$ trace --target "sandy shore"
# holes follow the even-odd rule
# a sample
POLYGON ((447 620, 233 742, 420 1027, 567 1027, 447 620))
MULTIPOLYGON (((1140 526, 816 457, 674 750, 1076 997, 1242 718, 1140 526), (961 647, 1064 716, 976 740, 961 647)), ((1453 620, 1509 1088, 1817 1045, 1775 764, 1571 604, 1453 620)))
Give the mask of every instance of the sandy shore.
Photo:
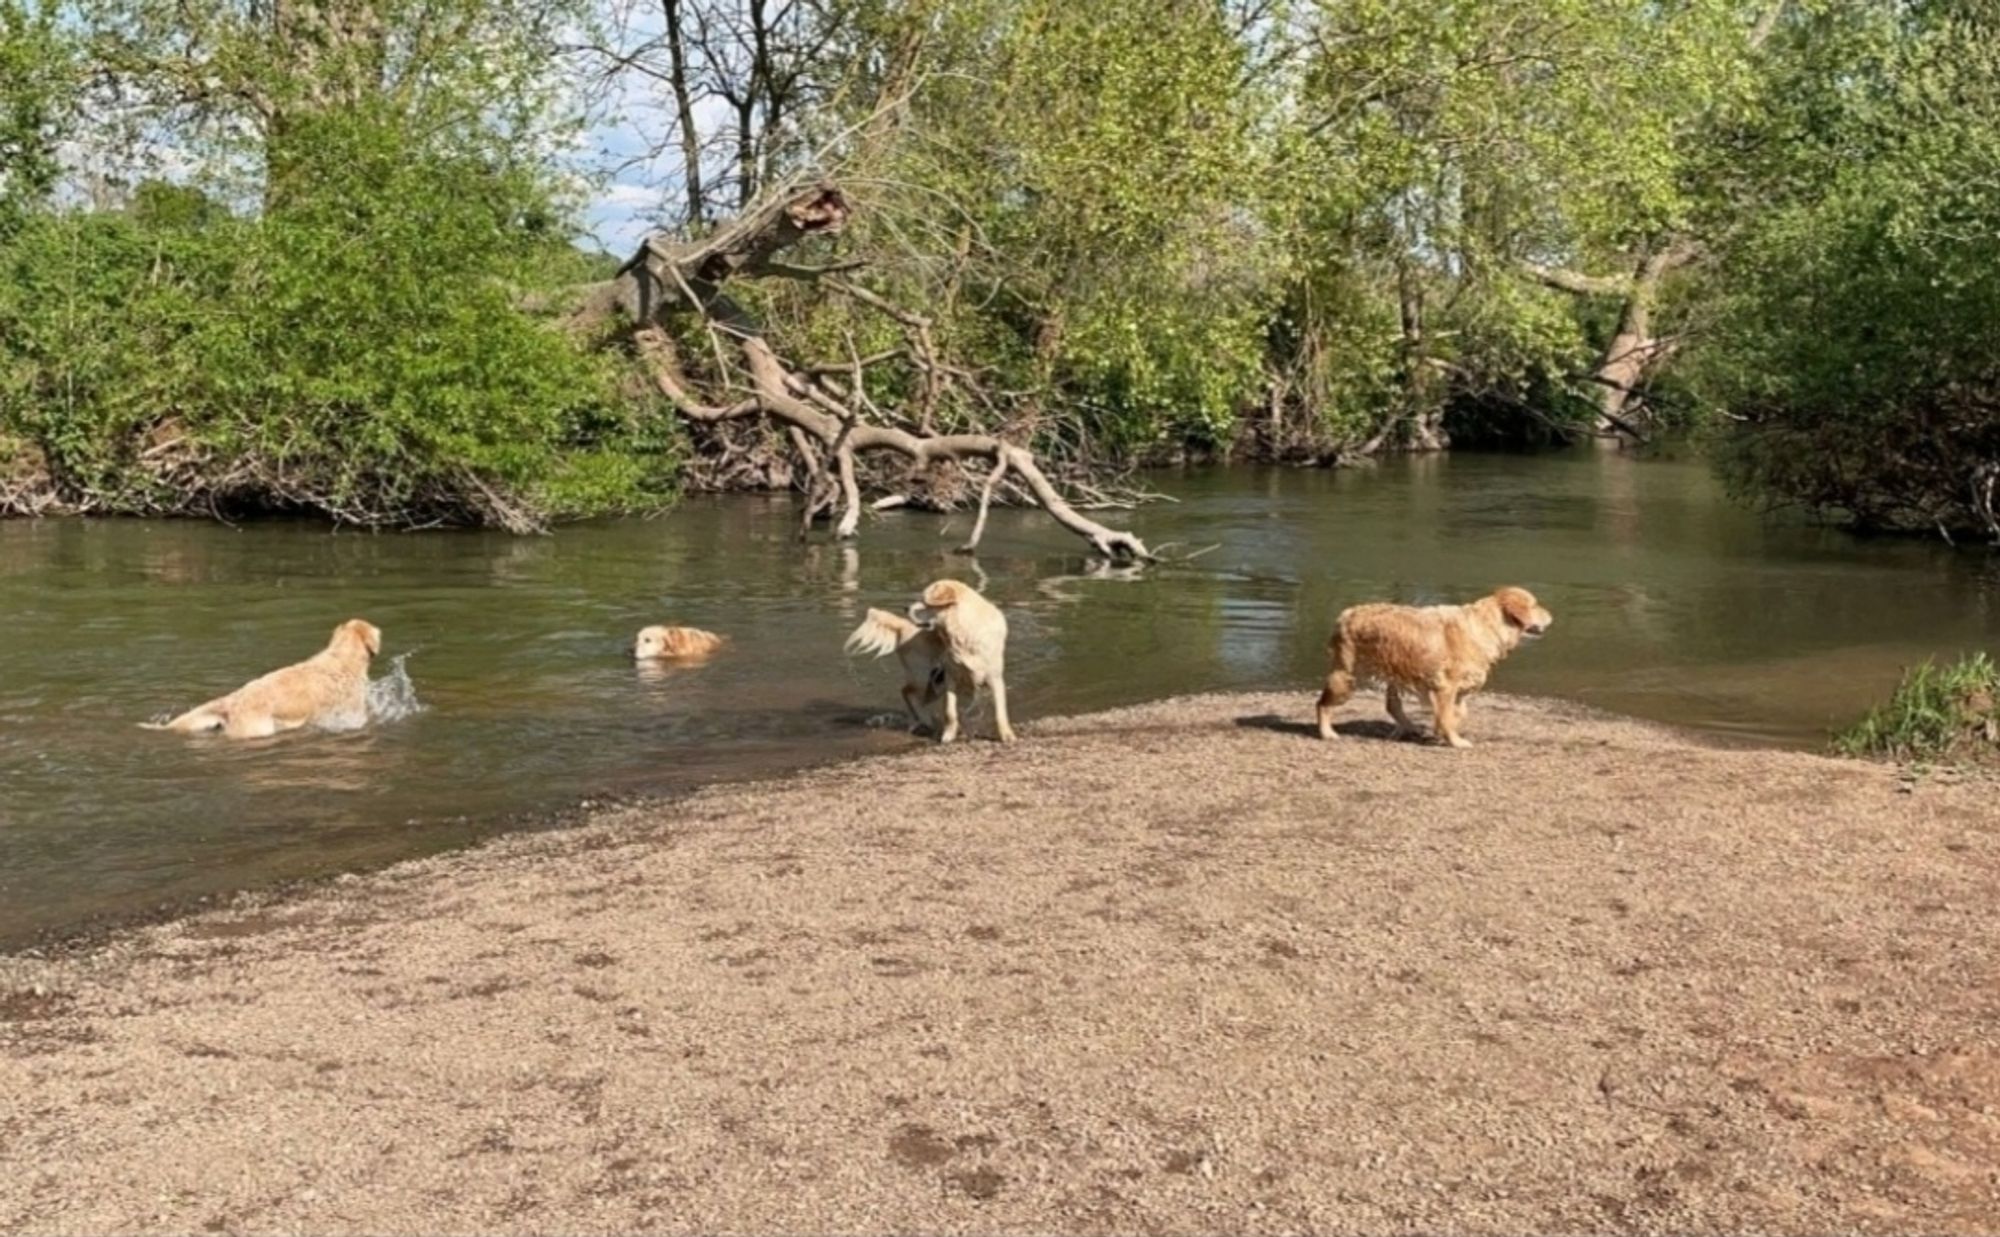
POLYGON ((606 815, 575 831, 523 837, 118 936, 71 958, 0 960, 0 1229, 38 1232, 947 1231, 1992 1231, 2000 1222, 2000 812, 1993 783, 1901 785, 1890 770, 1793 753, 1720 750, 1650 726, 1523 700, 1479 700, 1469 753, 1390 741, 1358 701, 1343 743, 1306 738, 1308 695, 1203 697, 1030 726, 1015 750, 985 743, 875 760, 606 815))

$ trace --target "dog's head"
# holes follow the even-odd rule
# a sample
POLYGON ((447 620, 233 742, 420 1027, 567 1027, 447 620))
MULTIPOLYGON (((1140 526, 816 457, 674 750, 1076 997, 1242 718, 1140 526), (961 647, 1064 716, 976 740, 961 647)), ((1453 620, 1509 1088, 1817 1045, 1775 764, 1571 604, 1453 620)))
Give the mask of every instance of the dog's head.
POLYGON ((653 625, 641 629, 636 636, 633 651, 634 658, 642 660, 675 655, 678 650, 677 631, 667 626, 653 625))
POLYGON ((372 657, 380 652, 382 635, 381 630, 364 619, 349 619, 337 627, 330 642, 332 646, 356 645, 365 650, 367 656, 372 657))
POLYGON ((1553 617, 1529 591, 1518 587, 1508 586, 1497 589, 1492 595, 1499 608, 1504 621, 1527 638, 1535 638, 1544 634, 1553 621, 1553 617))
POLYGON ((710 651, 717 642, 715 637, 693 628, 655 625, 642 628, 635 639, 633 654, 636 659, 687 657, 710 651))
POLYGON ((936 581, 926 587, 918 601, 911 605, 907 614, 912 621, 924 627, 933 627, 952 608, 974 592, 969 586, 955 580, 946 579, 936 581))

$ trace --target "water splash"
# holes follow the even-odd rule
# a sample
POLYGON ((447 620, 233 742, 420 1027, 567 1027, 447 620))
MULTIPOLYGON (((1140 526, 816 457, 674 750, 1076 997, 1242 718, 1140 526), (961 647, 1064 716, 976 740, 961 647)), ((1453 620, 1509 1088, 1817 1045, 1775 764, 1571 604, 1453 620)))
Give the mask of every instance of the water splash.
POLYGON ((414 684, 406 670, 406 661, 414 650, 394 656, 387 674, 369 681, 367 695, 367 708, 369 719, 375 722, 396 721, 424 711, 427 707, 418 698, 414 684))

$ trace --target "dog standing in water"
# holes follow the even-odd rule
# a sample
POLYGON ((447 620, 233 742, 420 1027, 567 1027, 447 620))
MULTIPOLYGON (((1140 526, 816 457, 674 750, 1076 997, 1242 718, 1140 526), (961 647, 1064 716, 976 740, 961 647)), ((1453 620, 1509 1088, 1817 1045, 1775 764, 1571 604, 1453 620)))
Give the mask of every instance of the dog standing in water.
POLYGON ((355 729, 367 723, 368 670, 371 658, 381 650, 381 631, 366 620, 352 619, 337 626, 326 648, 307 660, 266 674, 229 694, 196 707, 164 723, 141 723, 146 728, 188 733, 220 733, 231 738, 263 737, 306 726, 332 730, 355 729))
POLYGON ((1382 603, 1361 604, 1342 611, 1328 645, 1330 668, 1317 708, 1318 732, 1323 739, 1333 739, 1332 711, 1350 697, 1358 680, 1378 679, 1386 682, 1386 706, 1395 721, 1397 738, 1417 730, 1403 708, 1402 691, 1426 694, 1430 700, 1437 738, 1457 749, 1472 746, 1458 732, 1466 697, 1483 686, 1492 666, 1504 658, 1525 638, 1540 637, 1552 623, 1552 615, 1524 588, 1504 587, 1471 604, 1416 607, 1382 603))
POLYGON ((1007 624, 1003 612, 969 586, 955 580, 940 580, 928 585, 905 619, 885 611, 871 609, 846 642, 846 653, 897 654, 906 675, 902 693, 906 707, 919 725, 931 725, 930 706, 942 695, 946 717, 939 731, 939 742, 952 743, 960 733, 959 695, 974 698, 982 687, 992 691, 997 733, 1003 744, 1015 740, 1007 708, 1004 669, 1007 624))

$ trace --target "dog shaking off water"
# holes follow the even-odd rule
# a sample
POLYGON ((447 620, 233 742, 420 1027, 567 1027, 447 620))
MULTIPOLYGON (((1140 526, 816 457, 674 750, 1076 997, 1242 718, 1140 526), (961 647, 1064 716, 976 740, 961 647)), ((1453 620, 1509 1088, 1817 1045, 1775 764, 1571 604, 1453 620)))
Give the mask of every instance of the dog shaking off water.
POLYGON ((230 738, 263 737, 309 725, 327 729, 354 729, 367 722, 368 667, 381 645, 381 630, 361 619, 352 619, 337 626, 326 648, 305 661, 268 673, 231 693, 208 702, 163 723, 142 723, 146 728, 188 733, 219 732, 230 738))
POLYGON ((971 587, 951 579, 929 584, 906 618, 873 608, 845 642, 847 654, 869 653, 879 657, 895 652, 904 670, 903 702, 918 725, 932 725, 931 706, 942 695, 946 718, 938 736, 941 742, 952 742, 960 734, 959 695, 972 699, 983 686, 992 692, 998 738, 1003 742, 1015 741, 1007 709, 1003 669, 1008 626, 1003 613, 971 587))

